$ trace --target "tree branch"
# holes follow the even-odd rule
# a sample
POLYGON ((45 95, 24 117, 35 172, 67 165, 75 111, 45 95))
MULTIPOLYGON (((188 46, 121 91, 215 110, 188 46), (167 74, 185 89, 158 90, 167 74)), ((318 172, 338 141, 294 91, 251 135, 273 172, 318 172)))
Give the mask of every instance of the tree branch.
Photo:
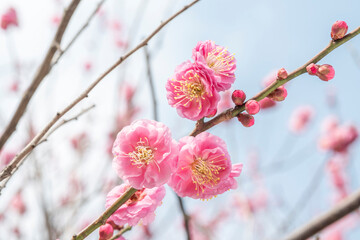
POLYGON ((134 195, 137 190, 138 189, 133 188, 129 188, 126 192, 115 201, 102 215, 78 234, 73 236, 71 240, 81 240, 85 238, 102 225, 105 224, 107 219, 122 205, 129 199, 134 195))
MULTIPOLYGON (((266 88, 250 99, 249 100, 253 99, 254 100, 259 101, 266 97, 277 88, 283 85, 287 82, 305 73, 306 73, 306 67, 311 63, 317 63, 323 58, 335 49, 351 39, 360 33, 360 26, 356 29, 348 34, 343 38, 335 41, 331 41, 327 47, 320 52, 305 64, 289 74, 287 78, 282 80, 278 80, 274 82, 266 88)), ((240 106, 235 107, 224 111, 212 119, 204 123, 200 128, 196 127, 190 134, 191 136, 195 136, 204 131, 205 131, 222 122, 230 119, 237 116, 237 115, 245 110, 245 106, 246 102, 240 106)))
POLYGON ((46 55, 36 73, 30 85, 25 92, 12 118, 0 138, 0 151, 4 145, 16 129, 18 123, 25 112, 30 100, 44 78, 50 72, 51 68, 51 62, 60 45, 64 33, 72 16, 81 0, 73 0, 65 11, 56 33, 48 51, 46 55))
MULTIPOLYGON (((58 124, 41 139, 37 144, 32 147, 35 148, 39 145, 47 141, 50 136, 56 130, 62 126, 72 121, 73 121, 77 120, 80 116, 84 114, 96 106, 94 105, 84 109, 80 112, 74 116, 68 119, 64 119, 58 124)), ((0 182, 0 190, 6 187, 6 185, 10 178, 5 178, 4 180, 0 182)), ((19 163, 13 171, 16 171, 20 166, 23 162, 23 161, 19 163)), ((29 153, 23 158, 25 159, 31 154, 29 153)), ((0 192, 1 194, 1 190, 0 192)))
POLYGON ((339 220, 343 217, 352 212, 356 210, 360 207, 360 189, 354 193, 346 198, 329 211, 315 218, 311 221, 305 225, 295 231, 283 239, 286 240, 300 240, 307 239, 314 235, 326 227, 339 220))
POLYGON ((40 133, 35 136, 32 140, 20 153, 16 155, 14 159, 4 168, 0 174, 0 195, 3 188, 3 181, 10 178, 15 173, 25 156, 29 154, 36 146, 36 144, 40 141, 56 122, 70 110, 80 102, 88 96, 88 95, 98 83, 99 83, 111 72, 125 60, 141 48, 147 45, 148 42, 165 26, 172 20, 199 1, 201 0, 195 0, 176 13, 165 21, 160 24, 149 36, 139 43, 136 47, 131 50, 117 61, 108 69, 95 80, 91 85, 66 107, 62 111, 57 113, 49 123, 44 127, 40 133))
POLYGON ((60 59, 63 55, 63 54, 67 52, 68 50, 78 38, 82 33, 89 25, 92 20, 93 19, 100 8, 104 3, 107 0, 101 0, 97 5, 96 7, 87 20, 74 36, 71 40, 63 50, 59 51, 59 54, 55 60, 51 63, 51 67, 52 67, 57 64, 60 59))
POLYGON ((133 227, 129 226, 128 227, 121 229, 119 232, 109 239, 109 240, 113 240, 117 239, 121 236, 126 232, 131 230, 132 228, 133 227))

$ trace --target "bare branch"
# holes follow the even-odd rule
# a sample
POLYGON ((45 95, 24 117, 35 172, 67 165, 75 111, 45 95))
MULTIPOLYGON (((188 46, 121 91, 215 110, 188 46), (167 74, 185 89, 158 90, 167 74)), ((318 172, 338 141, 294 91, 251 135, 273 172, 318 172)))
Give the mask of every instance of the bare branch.
MULTIPOLYGON (((94 105, 84 109, 74 116, 68 119, 64 119, 58 124, 50 131, 36 144, 32 146, 33 149, 37 147, 39 145, 47 141, 51 134, 56 130, 62 126, 72 121, 73 121, 77 120, 80 116, 84 114, 96 106, 94 105)), ((5 178, 4 180, 0 182, 0 190, 6 187, 6 185, 10 178, 5 178)), ((21 165, 23 162, 23 161, 19 163, 13 171, 15 172, 21 165)), ((23 158, 25 159, 29 156, 31 152, 30 152, 23 158)), ((1 190, 0 192, 1 194, 1 190)))
POLYGON ((311 237, 326 227, 339 220, 348 214, 356 210, 360 207, 360 189, 339 203, 331 210, 315 218, 311 221, 305 225, 298 229, 283 239, 285 240, 300 240, 307 239, 311 237))
POLYGON ((60 59, 63 55, 63 54, 67 52, 68 50, 78 38, 82 33, 89 25, 92 20, 93 19, 100 8, 104 3, 107 0, 101 0, 97 5, 97 6, 88 18, 87 20, 74 36, 71 40, 63 50, 59 51, 59 54, 56 59, 52 62, 51 67, 52 67, 57 64, 60 59))
POLYGON ((51 62, 55 54, 58 50, 64 33, 72 16, 81 0, 73 0, 65 11, 54 38, 50 46, 46 55, 36 73, 30 85, 25 92, 12 118, 0 138, 0 151, 4 145, 16 129, 18 123, 25 112, 30 100, 44 78, 50 72, 51 68, 51 62))

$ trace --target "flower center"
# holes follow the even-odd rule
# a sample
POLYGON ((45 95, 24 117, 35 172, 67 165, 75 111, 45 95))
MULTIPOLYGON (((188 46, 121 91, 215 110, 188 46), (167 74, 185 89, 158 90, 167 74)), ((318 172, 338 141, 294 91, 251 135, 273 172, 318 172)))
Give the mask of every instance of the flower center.
POLYGON ((145 136, 145 141, 143 141, 140 137, 140 141, 137 144, 134 151, 127 154, 131 159, 132 164, 137 166, 139 168, 146 166, 153 161, 154 161, 154 154, 156 150, 156 148, 153 148, 149 146, 148 140, 145 136))
POLYGON ((180 80, 174 79, 172 80, 177 82, 177 84, 171 83, 174 87, 176 95, 174 99, 178 100, 179 99, 181 100, 176 104, 182 104, 180 105, 186 106, 195 99, 195 101, 200 103, 199 108, 200 110, 201 108, 201 98, 205 99, 204 98, 203 96, 206 92, 203 85, 202 84, 200 78, 200 76, 192 70, 189 70, 180 80))
POLYGON ((218 74, 220 74, 228 76, 229 74, 225 72, 232 70, 234 63, 234 56, 229 54, 229 53, 226 48, 224 48, 217 46, 219 47, 214 48, 211 52, 209 52, 207 57, 206 60, 207 65, 211 68, 218 74))
POLYGON ((224 165, 221 163, 224 159, 223 158, 224 154, 219 154, 221 155, 218 155, 208 159, 204 159, 200 157, 196 158, 192 164, 191 165, 192 176, 192 180, 195 185, 195 190, 204 192, 204 185, 210 186, 213 187, 217 185, 221 178, 217 175, 219 175, 220 171, 225 169, 224 165))

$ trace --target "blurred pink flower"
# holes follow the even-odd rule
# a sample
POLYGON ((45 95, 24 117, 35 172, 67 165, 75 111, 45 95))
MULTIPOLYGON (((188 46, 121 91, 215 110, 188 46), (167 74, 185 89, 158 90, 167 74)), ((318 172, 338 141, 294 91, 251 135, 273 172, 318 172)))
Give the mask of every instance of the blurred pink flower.
POLYGON ((9 8, 1 17, 1 25, 0 23, 1 28, 5 30, 10 26, 18 26, 18 21, 17 14, 14 8, 9 8))
POLYGON ((240 175, 242 168, 242 164, 236 164, 232 166, 225 142, 220 138, 204 131, 195 137, 187 136, 180 139, 179 145, 180 149, 178 163, 176 172, 172 175, 171 179, 168 183, 181 198, 187 196, 196 199, 209 199, 230 189, 234 189, 237 187, 237 183, 234 177, 238 177, 240 175))
POLYGON ((306 128, 313 117, 315 112, 312 106, 300 106, 294 110, 290 118, 289 127, 291 131, 295 133, 299 133, 303 132, 305 128, 306 128))
POLYGON ((27 209, 25 203, 23 199, 22 192, 20 191, 18 191, 14 196, 12 199, 10 204, 13 209, 17 211, 20 215, 23 215, 26 211, 27 209))
POLYGON ((229 89, 235 80, 236 59, 234 57, 227 49, 221 46, 217 45, 211 40, 208 40, 203 42, 199 41, 193 51, 192 57, 194 61, 205 66, 206 66, 212 70, 216 80, 214 84, 217 91, 223 91, 229 89))
POLYGON ((151 120, 137 120, 122 129, 118 134, 113 147, 113 151, 114 157, 113 162, 113 166, 120 178, 127 181, 136 189, 149 188, 160 186, 168 181, 176 166, 176 160, 178 149, 176 142, 172 139, 170 129, 162 123, 151 120))
POLYGON ((267 97, 265 97, 265 98, 259 101, 260 107, 262 109, 266 109, 271 108, 275 106, 276 106, 276 102, 273 100, 267 97))
MULTIPOLYGON (((146 225, 150 223, 154 220, 155 216, 155 211, 158 206, 160 206, 165 195, 165 190, 164 186, 149 189, 145 189, 139 190, 108 219, 112 221, 116 224, 121 226, 127 224, 131 226, 135 226, 141 220, 142 224, 146 225)), ((126 184, 123 184, 118 186, 111 190, 107 196, 106 201, 106 208, 110 207, 130 186, 126 184)))
POLYGON ((192 120, 198 120, 211 114, 217 107, 220 98, 218 93, 215 89, 213 84, 215 81, 214 76, 207 68, 202 65, 195 64, 188 61, 183 63, 176 68, 174 76, 169 79, 166 84, 167 96, 168 102, 171 106, 176 108, 178 113, 182 117, 192 120))
POLYGON ((333 122, 332 125, 330 123, 328 127, 326 127, 327 131, 320 137, 319 142, 319 147, 324 150, 330 150, 336 152, 347 152, 348 148, 358 137, 358 132, 357 127, 351 124, 346 125, 338 126, 336 122, 333 122))

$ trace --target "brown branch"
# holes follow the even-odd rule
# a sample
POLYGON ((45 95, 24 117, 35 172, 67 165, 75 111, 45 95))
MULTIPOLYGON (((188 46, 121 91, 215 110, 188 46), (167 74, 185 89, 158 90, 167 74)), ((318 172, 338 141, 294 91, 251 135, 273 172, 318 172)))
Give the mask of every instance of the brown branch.
MULTIPOLYGON (((356 29, 348 34, 343 38, 335 41, 331 41, 327 47, 320 52, 305 64, 289 74, 287 78, 282 80, 278 80, 274 82, 266 88, 250 99, 258 101, 262 100, 266 97, 277 88, 283 85, 287 82, 305 73, 306 73, 306 67, 311 63, 317 63, 323 58, 331 52, 338 47, 351 39, 360 33, 360 26, 356 29)), ((224 121, 229 120, 245 110, 246 101, 243 105, 228 109, 218 115, 212 119, 204 123, 201 128, 197 127, 190 133, 191 136, 195 136, 202 132, 207 130, 224 121)))
POLYGON ((121 236, 126 232, 131 230, 132 228, 133 227, 129 226, 128 227, 121 229, 119 232, 109 239, 109 240, 113 240, 117 239, 121 236))
POLYGON ((0 151, 4 145, 16 129, 18 123, 25 112, 30 100, 44 78, 50 72, 51 68, 51 62, 55 54, 58 50, 58 46, 60 45, 64 33, 72 16, 81 0, 73 0, 65 11, 63 17, 52 42, 45 57, 42 62, 35 75, 30 85, 25 92, 12 118, 0 138, 0 151))
POLYGON ((339 220, 348 214, 356 210, 360 207, 360 189, 354 193, 346 198, 329 211, 315 218, 308 223, 287 236, 283 240, 300 240, 307 239, 311 237, 323 229, 335 222, 339 220))
POLYGON ((190 229, 189 221, 190 219, 189 215, 187 215, 183 202, 181 197, 177 196, 177 197, 181 211, 183 215, 183 219, 188 240, 189 240, 193 239, 191 238, 190 229))
MULTIPOLYGON (((95 105, 91 105, 90 107, 84 109, 74 116, 68 119, 64 119, 58 124, 41 139, 38 143, 33 146, 33 148, 35 148, 39 145, 47 141, 50 136, 56 130, 62 126, 72 121, 78 120, 79 117, 89 111, 93 108, 95 107, 95 105)), ((0 190, 6 187, 6 185, 10 178, 5 178, 4 180, 0 182, 0 190)), ((14 172, 22 165, 23 161, 22 161, 15 167, 14 172)), ((25 159, 29 156, 31 152, 30 152, 23 158, 25 159)), ((1 190, 0 192, 1 194, 1 190)))
POLYGON ((153 81, 152 73, 151 69, 150 56, 147 46, 145 46, 144 49, 145 56, 146 62, 147 74, 150 87, 151 93, 151 97, 153 105, 153 116, 154 120, 158 121, 158 113, 157 102, 156 98, 155 89, 153 81))
POLYGON ((56 59, 52 62, 51 67, 52 67, 57 64, 60 59, 63 55, 63 54, 67 52, 68 50, 78 38, 82 33, 89 25, 92 20, 95 16, 98 11, 104 3, 107 0, 101 0, 83 25, 74 36, 66 46, 63 50, 59 51, 59 54, 56 59))
POLYGON ((165 26, 172 20, 199 1, 201 0, 195 0, 176 13, 165 21, 160 24, 149 36, 142 41, 134 48, 124 55, 94 81, 91 85, 66 107, 62 111, 58 112, 39 134, 36 135, 32 140, 20 153, 16 155, 14 159, 4 168, 0 174, 0 193, 3 188, 2 183, 5 180, 11 177, 18 168, 16 167, 21 163, 25 156, 29 154, 36 146, 36 145, 45 135, 58 120, 80 102, 84 99, 88 97, 88 95, 93 89, 98 84, 111 72, 125 60, 138 50, 147 45, 148 42, 165 26))
POLYGON ((102 225, 105 224, 107 219, 122 205, 129 199, 134 195, 137 190, 133 188, 129 188, 126 192, 115 201, 102 215, 91 224, 89 225, 83 230, 78 234, 73 236, 71 240, 81 240, 85 238, 89 235, 95 230, 102 225))

